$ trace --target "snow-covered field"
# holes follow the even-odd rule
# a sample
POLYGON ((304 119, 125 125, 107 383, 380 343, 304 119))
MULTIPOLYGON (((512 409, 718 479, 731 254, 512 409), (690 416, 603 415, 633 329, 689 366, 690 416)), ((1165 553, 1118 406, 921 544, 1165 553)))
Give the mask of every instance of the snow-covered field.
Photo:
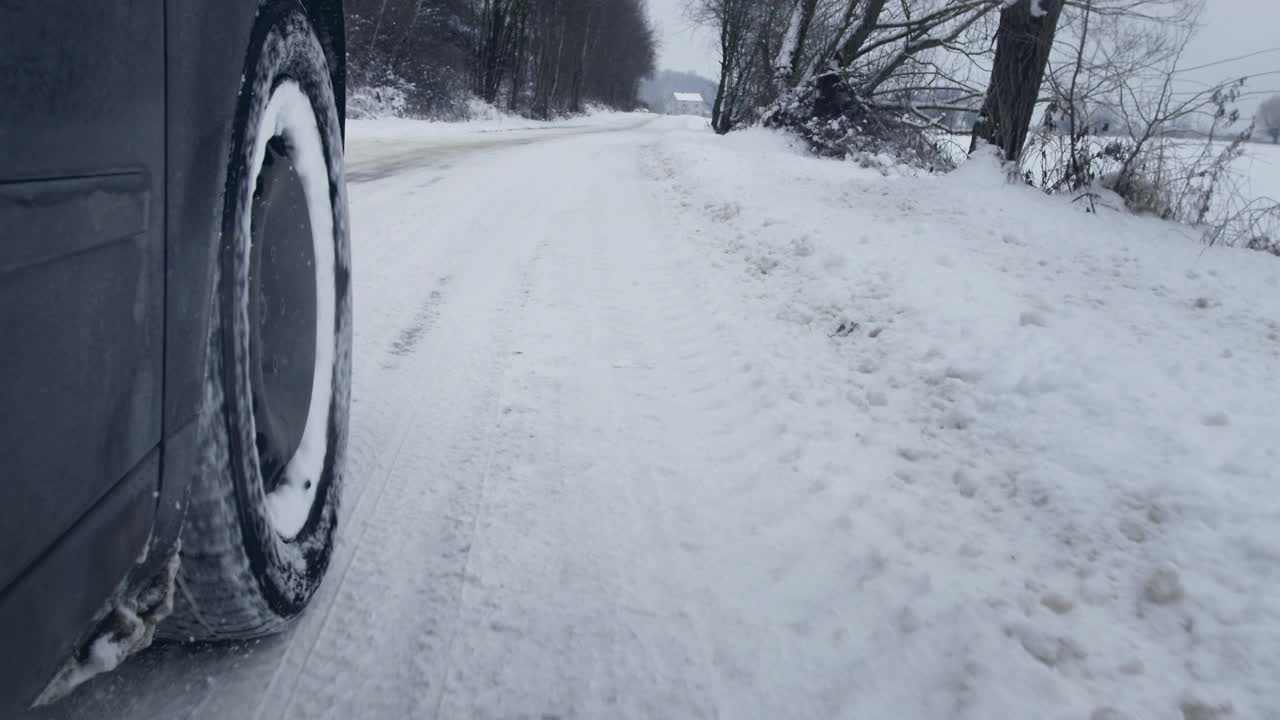
MULTIPOLYGON (((1280 145, 1258 142, 1250 142, 1243 145, 1241 156, 1232 163, 1231 170, 1221 181, 1213 197, 1215 212, 1238 211, 1251 201, 1270 199, 1272 203, 1280 201, 1280 145)), ((1194 163, 1203 164, 1227 148, 1227 142, 1214 142, 1210 151, 1206 153, 1206 141, 1190 139, 1167 139, 1159 142, 1187 168, 1194 163)), ((1069 153, 1066 137, 1055 137, 1045 146, 1032 142, 1024 156, 1023 171, 1028 172, 1042 184, 1046 173, 1045 163, 1041 156, 1042 150, 1052 158, 1066 158, 1069 153)), ((946 135, 938 134, 936 140, 950 157, 958 161, 967 155, 971 136, 962 134, 946 135)), ((1113 160, 1103 160, 1097 167, 1100 176, 1115 173, 1119 168, 1119 163, 1113 160)), ((1100 151, 1110 138, 1093 138, 1093 151, 1100 151)), ((1056 160, 1049 167, 1051 177, 1056 177, 1056 160)), ((893 160, 886 157, 886 163, 893 160)))
MULTIPOLYGON (((1212 200, 1216 213, 1238 211, 1242 206, 1255 199, 1270 199, 1272 203, 1280 201, 1280 145, 1251 142, 1242 145, 1242 154, 1231 164, 1231 171, 1222 178, 1212 200)), ((1193 165, 1204 169, 1210 161, 1227 149, 1229 143, 1189 139, 1168 139, 1152 141, 1177 161, 1170 162, 1170 171, 1186 173, 1193 165)), ((1025 158, 1024 170, 1043 180, 1046 169, 1040 156, 1041 148, 1032 143, 1025 158)), ((1045 150, 1052 157, 1066 158, 1069 153, 1065 138, 1056 138, 1045 150)), ((966 138, 958 137, 945 145, 955 157, 962 157, 967 150, 966 138)), ((1120 164, 1112 159, 1099 162, 1098 173, 1104 176, 1118 171, 1120 164)), ((1098 152, 1109 139, 1095 137, 1093 148, 1098 152)))
POLYGON ((944 178, 897 177, 803 156, 780 137, 760 130, 715 137, 700 119, 628 116, 509 138, 380 121, 352 128, 350 155, 357 316, 350 489, 335 566, 311 609, 286 636, 240 646, 158 647, 38 718, 930 718, 1278 718, 1280 710, 1280 259, 1253 252, 1204 248, 1180 228, 1107 211, 1097 215, 1026 188, 1008 186, 983 158, 944 178))
POLYGON ((1262 196, 1280 200, 1280 145, 1257 143, 1246 144, 1243 157, 1237 161, 1236 168, 1250 180, 1249 191, 1252 196, 1262 196))

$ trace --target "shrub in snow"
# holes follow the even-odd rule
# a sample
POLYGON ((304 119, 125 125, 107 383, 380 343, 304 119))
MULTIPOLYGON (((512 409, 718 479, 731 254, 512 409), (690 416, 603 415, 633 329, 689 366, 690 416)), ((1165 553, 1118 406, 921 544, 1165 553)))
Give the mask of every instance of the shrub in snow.
POLYGON ((1240 158, 1247 135, 1239 133, 1224 146, 1220 146, 1210 139, 1198 144, 1175 138, 1166 138, 1113 142, 1108 145, 1118 148, 1120 163, 1117 171, 1106 176, 1102 185, 1122 196, 1129 209, 1155 215, 1163 219, 1200 225, 1210 221, 1214 212, 1216 196, 1230 191, 1227 183, 1231 165, 1240 158))
POLYGON ((956 167, 953 158, 926 128, 899 111, 875 107, 860 100, 839 76, 829 75, 814 84, 801 86, 793 95, 782 101, 763 119, 765 125, 789 130, 800 136, 811 151, 820 156, 854 160, 865 166, 885 170, 887 165, 898 163, 929 171, 947 171, 956 167))
POLYGON ((347 98, 347 117, 357 119, 372 119, 390 117, 405 117, 408 109, 408 91, 412 90, 412 85, 404 84, 399 86, 393 85, 354 87, 347 98))
POLYGON ((464 104, 465 108, 466 119, 470 120, 499 121, 512 119, 517 117, 500 109, 492 104, 474 96, 468 98, 464 104))
MULTIPOLYGON (((1243 245, 1248 249, 1266 252, 1275 255, 1280 256, 1280 233, 1273 237, 1262 233, 1248 238, 1243 245)), ((1280 215, 1280 206, 1277 206, 1272 212, 1280 215)))
POLYGON ((1089 198, 1089 208, 1094 210, 1102 189, 1113 193, 1132 211, 1202 228, 1206 241, 1280 254, 1280 204, 1274 199, 1252 197, 1245 179, 1235 169, 1255 128, 1239 126, 1240 116, 1235 106, 1244 88, 1244 79, 1227 80, 1192 92, 1174 92, 1186 39, 1194 30, 1197 10, 1187 4, 1189 14, 1164 21, 1141 13, 1090 23, 1090 5, 1082 9, 1086 32, 1072 40, 1071 61, 1059 63, 1046 83, 1051 96, 1039 127, 1022 156, 1026 181, 1050 193, 1067 192, 1089 198), (1100 54, 1110 60, 1102 64, 1090 59, 1100 54))
POLYGON ((409 117, 434 120, 455 121, 469 119, 468 102, 471 96, 462 85, 460 79, 447 73, 435 74, 427 84, 411 82, 388 70, 376 71, 358 68, 352 72, 347 104, 347 116, 356 119, 373 119, 391 117, 409 117))
POLYGON ((1023 174, 1026 181, 1050 193, 1069 192, 1095 198, 1110 194, 1132 211, 1203 229, 1206 243, 1242 247, 1280 255, 1280 203, 1270 198, 1249 196, 1246 179, 1235 167, 1246 151, 1247 130, 1220 138, 1212 134, 1202 138, 1165 137, 1131 138, 1102 138, 1085 135, 1072 140, 1051 130, 1042 130, 1024 157, 1023 174))

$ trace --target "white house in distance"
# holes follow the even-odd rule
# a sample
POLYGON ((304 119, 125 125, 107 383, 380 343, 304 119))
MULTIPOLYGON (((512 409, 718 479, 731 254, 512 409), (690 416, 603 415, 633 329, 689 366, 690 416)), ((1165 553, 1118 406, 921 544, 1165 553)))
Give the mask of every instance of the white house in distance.
POLYGON ((700 93, 673 92, 669 102, 668 113, 675 115, 693 115, 704 116, 708 114, 707 104, 700 93))

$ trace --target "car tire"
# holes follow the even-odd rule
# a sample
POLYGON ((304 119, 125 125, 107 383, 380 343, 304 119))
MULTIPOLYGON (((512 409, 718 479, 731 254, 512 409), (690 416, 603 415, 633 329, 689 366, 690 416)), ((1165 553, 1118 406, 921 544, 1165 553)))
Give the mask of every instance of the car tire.
POLYGON ((233 128, 212 302, 203 412, 199 424, 200 457, 187 504, 173 614, 160 629, 160 636, 184 641, 246 639, 279 632, 307 606, 328 568, 338 525, 350 403, 351 337, 350 257, 341 129, 325 55, 304 10, 295 2, 272 2, 261 9, 252 34, 233 128))

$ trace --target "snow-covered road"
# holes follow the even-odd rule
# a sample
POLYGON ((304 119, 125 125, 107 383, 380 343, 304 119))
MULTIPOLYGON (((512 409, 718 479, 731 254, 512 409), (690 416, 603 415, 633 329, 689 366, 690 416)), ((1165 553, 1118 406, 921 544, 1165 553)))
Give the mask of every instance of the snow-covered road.
MULTIPOLYGON (((349 147, 357 314, 350 471, 339 550, 314 605, 288 634, 247 645, 155 648, 33 717, 90 719, 713 718, 1203 718, 1258 717, 1278 698, 1276 506, 1274 436, 1280 337, 1274 321, 1276 273, 1231 255, 1184 273, 1199 254, 1189 243, 1167 267, 1144 268, 1148 225, 1125 219, 1138 239, 1063 248, 1024 224, 944 204, 959 181, 905 180, 790 155, 772 137, 744 137, 732 155, 688 119, 629 117, 587 127, 446 139, 357 135, 349 147), (1134 381, 1162 371, 1167 346, 1187 354, 1167 404, 1134 381), (1110 323, 1106 303, 1160 296, 1110 323), (1079 348, 1077 326, 1098 334, 1106 347, 1079 348), (1238 370, 1205 369, 1234 355, 1238 370), (989 227, 970 247, 967 229, 989 227), (1117 389, 1133 388, 1135 411, 1117 389)), ((1094 222, 1095 216, 1035 204, 1031 212, 1094 222)))
POLYGON ((351 147, 358 297, 350 478, 343 535, 330 577, 307 615, 288 636, 243 647, 159 648, 46 715, 93 718, 540 717, 576 711, 578 716, 652 715, 665 706, 682 715, 705 703, 710 657, 685 657, 696 643, 697 620, 684 612, 685 594, 656 606, 652 575, 682 557, 695 558, 709 525, 675 543, 670 526, 699 520, 672 516, 686 503, 671 503, 689 469, 673 448, 687 451, 697 429, 663 422, 690 385, 712 384, 714 371, 730 358, 698 289, 663 223, 666 214, 641 175, 641 151, 661 132, 638 121, 629 130, 531 131, 444 141, 429 138, 351 147))

